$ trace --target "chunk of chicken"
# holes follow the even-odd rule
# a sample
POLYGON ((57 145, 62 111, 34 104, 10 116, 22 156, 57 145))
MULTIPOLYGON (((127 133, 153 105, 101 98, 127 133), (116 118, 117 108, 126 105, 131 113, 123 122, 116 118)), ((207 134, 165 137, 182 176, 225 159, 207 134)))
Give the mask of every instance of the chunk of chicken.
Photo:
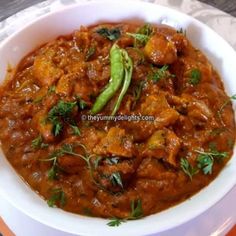
POLYGON ((52 56, 50 55, 44 54, 46 55, 38 55, 35 59, 33 67, 33 74, 34 76, 42 86, 50 86, 60 78, 63 74, 63 70, 55 66, 53 62, 52 61, 52 56))
POLYGON ((85 51, 89 48, 91 39, 90 40, 90 35, 87 29, 88 28, 82 27, 81 27, 80 31, 76 31, 74 34, 74 37, 76 41, 77 46, 81 51, 85 51))
POLYGON ((37 129, 42 136, 46 143, 49 142, 53 142, 55 139, 55 137, 52 132, 53 126, 51 123, 46 123, 45 121, 47 117, 47 114, 45 110, 41 110, 33 117, 33 121, 35 124, 37 128, 37 129))
POLYGON ((157 95, 151 95, 146 97, 145 101, 141 106, 141 113, 144 115, 151 115, 155 116, 155 119, 154 124, 157 129, 160 129, 164 127, 175 123, 179 116, 179 113, 174 109, 170 107, 165 97, 165 93, 160 93, 157 95))
POLYGON ((166 162, 173 166, 177 166, 177 164, 176 157, 178 153, 181 146, 181 140, 174 132, 170 130, 165 128, 166 129, 155 131, 153 134, 148 140, 145 145, 144 150, 142 153, 143 156, 156 158, 157 159, 161 159, 166 162))
POLYGON ((166 144, 168 156, 167 155, 166 161, 170 164, 176 167, 177 166, 177 162, 176 158, 181 146, 181 139, 172 131, 168 129, 167 128, 166 135, 166 144))
POLYGON ((212 112, 204 101, 202 100, 197 99, 187 94, 183 94, 182 97, 187 101, 188 101, 187 105, 187 109, 188 115, 191 120, 194 124, 198 124, 200 122, 207 122, 213 118, 214 116, 212 112))
POLYGON ((64 171, 68 173, 72 173, 72 174, 81 172, 81 171, 86 165, 85 161, 81 158, 69 155, 66 155, 59 158, 58 159, 58 163, 59 165, 63 170, 64 171))
POLYGON ((172 64, 177 58, 177 50, 173 42, 168 40, 164 35, 158 34, 154 34, 149 40, 144 48, 144 53, 147 58, 151 61, 151 63, 158 65, 172 64))
POLYGON ((131 137, 126 134, 124 129, 122 129, 115 127, 111 127, 107 134, 94 149, 93 152, 99 155, 115 155, 125 157, 132 157, 133 151, 133 143, 131 137))
POLYGON ((75 80, 75 76, 72 74, 73 75, 69 74, 66 74, 68 75, 63 75, 59 80, 56 87, 56 93, 59 94, 67 96, 70 96, 72 92, 74 85, 75 80))

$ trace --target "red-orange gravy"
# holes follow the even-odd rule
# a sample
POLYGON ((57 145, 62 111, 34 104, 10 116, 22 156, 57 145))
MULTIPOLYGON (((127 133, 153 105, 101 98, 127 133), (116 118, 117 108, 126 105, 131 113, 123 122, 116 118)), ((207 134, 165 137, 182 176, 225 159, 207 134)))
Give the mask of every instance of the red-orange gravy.
MULTIPOLYGON (((54 204, 67 211, 94 216, 109 218, 113 217, 126 218, 130 216, 132 202, 139 205, 144 216, 161 211, 188 198, 207 185, 217 176, 231 156, 235 139, 235 130, 234 115, 231 103, 224 90, 223 83, 209 61, 201 51, 193 47, 183 32, 177 31, 166 26, 148 26, 152 33, 140 30, 143 25, 122 23, 97 25, 89 28, 83 27, 68 36, 62 36, 40 47, 21 60, 13 77, 0 87, 0 137, 3 150, 9 162, 29 186, 53 206, 54 204), (109 51, 114 43, 125 49, 133 62, 132 81, 116 115, 140 115, 152 117, 155 121, 96 121, 82 120, 82 114, 87 120, 93 103, 110 80, 110 68, 109 51), (145 42, 138 40, 126 32, 143 34, 147 36, 145 42), (116 34, 117 39, 109 38, 107 32, 116 34), (101 28, 106 28, 105 33, 101 34, 101 28), (70 109, 67 113, 62 109, 70 109)), ((119 93, 117 92, 99 114, 109 116, 119 93)))

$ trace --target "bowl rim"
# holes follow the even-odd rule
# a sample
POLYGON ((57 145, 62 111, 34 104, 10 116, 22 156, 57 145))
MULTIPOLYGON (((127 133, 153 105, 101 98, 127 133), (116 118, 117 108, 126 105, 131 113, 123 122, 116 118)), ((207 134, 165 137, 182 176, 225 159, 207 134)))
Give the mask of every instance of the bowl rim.
MULTIPOLYGON (((59 14, 65 11, 69 11, 70 9, 77 8, 85 6, 103 5, 104 4, 115 5, 113 4, 120 5, 127 4, 127 2, 131 4, 140 5, 147 5, 155 7, 160 9, 163 11, 173 12, 174 14, 178 14, 183 16, 191 21, 200 28, 204 28, 208 31, 214 34, 233 54, 236 59, 236 53, 232 46, 213 30, 209 27, 203 23, 193 17, 174 9, 154 3, 146 2, 142 1, 124 0, 112 0, 114 1, 106 0, 102 0, 98 1, 96 0, 92 0, 87 2, 82 2, 63 7, 59 9, 36 18, 36 19, 28 23, 23 27, 22 27, 1 42, 0 43, 0 50, 9 42, 14 38, 22 31, 42 20, 56 14, 59 14)), ((210 208, 224 197, 236 184, 236 175, 232 178, 225 184, 220 193, 221 194, 217 193, 213 199, 213 201, 208 201, 207 206, 197 208, 194 212, 182 214, 183 218, 179 217, 178 216, 174 223, 172 220, 171 222, 160 229, 159 227, 155 227, 155 225, 152 225, 152 228, 148 230, 148 234, 160 232, 173 228, 189 221, 204 212, 210 208)), ((54 222, 49 222, 33 214, 31 214, 29 209, 25 209, 14 202, 14 197, 10 198, 5 190, 0 188, 0 194, 10 203, 16 208, 31 218, 43 224, 58 230, 69 233, 76 234, 82 234, 80 232, 76 232, 73 230, 69 231, 57 225, 57 227, 54 222)), ((184 204, 187 200, 185 201, 164 211, 168 211, 174 208, 178 208, 178 206, 184 204)), ((191 199, 200 194, 205 189, 209 187, 209 185, 191 197, 191 199)), ((145 217, 145 219, 149 218, 158 214, 158 213, 150 216, 145 217)), ((231 160, 234 158, 235 154, 233 154, 229 163, 231 163, 231 160)), ((106 224, 107 220, 103 219, 101 220, 106 224)), ((87 235, 84 231, 82 235, 87 235)), ((62 211, 67 214, 72 214, 67 212, 66 212, 62 211)), ((0 156, 2 156, 6 159, 4 154, 0 156)), ((228 163, 227 165, 223 168, 227 168, 228 163)), ((129 224, 134 223, 130 221, 129 224)), ((100 219, 99 217, 94 219, 100 219)), ((137 235, 136 233, 131 235, 137 235)), ((213 183, 211 181, 210 185, 213 183)), ((215 182, 215 180, 212 181, 215 182)), ((91 219, 91 217, 88 218, 91 219)))

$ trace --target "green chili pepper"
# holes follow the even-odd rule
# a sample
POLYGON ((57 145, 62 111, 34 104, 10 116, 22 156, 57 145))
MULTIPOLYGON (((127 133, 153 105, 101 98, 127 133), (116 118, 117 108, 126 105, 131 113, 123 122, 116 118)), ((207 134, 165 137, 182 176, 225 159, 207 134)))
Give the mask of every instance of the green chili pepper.
POLYGON ((115 114, 118 110, 120 106, 122 100, 128 89, 131 82, 133 68, 133 64, 131 59, 126 51, 122 49, 122 51, 124 62, 125 74, 123 86, 120 93, 118 98, 116 102, 112 112, 111 115, 115 115, 115 114))
POLYGON ((97 97, 95 102, 91 110, 91 114, 95 114, 102 110, 102 109, 116 92, 120 87, 122 83, 124 75, 124 68, 122 51, 119 47, 118 45, 114 44, 111 49, 110 52, 111 73, 111 77, 109 82, 101 94, 97 97))

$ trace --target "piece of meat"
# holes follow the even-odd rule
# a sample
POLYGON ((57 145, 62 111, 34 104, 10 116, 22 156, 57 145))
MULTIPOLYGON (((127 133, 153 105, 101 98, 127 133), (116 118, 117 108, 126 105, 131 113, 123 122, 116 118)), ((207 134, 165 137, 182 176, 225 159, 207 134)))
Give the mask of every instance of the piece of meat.
POLYGON ((182 96, 185 100, 187 103, 187 110, 188 116, 194 124, 196 124, 200 122, 207 122, 214 118, 214 115, 206 103, 202 100, 197 99, 194 97, 188 94, 183 94, 182 96))
POLYGON ((172 64, 177 58, 177 50, 175 46, 172 41, 170 41, 164 36, 160 34, 155 34, 150 38, 144 48, 144 53, 148 60, 152 62, 153 64, 158 65, 172 64))
POLYGON ((177 167, 177 162, 176 157, 180 149, 181 145, 181 139, 172 131, 168 129, 164 128, 163 130, 159 130, 154 132, 152 135, 143 146, 140 150, 142 150, 141 156, 146 157, 152 157, 156 159, 160 159, 168 163, 173 166, 177 167))
POLYGON ((179 33, 175 33, 175 34, 169 37, 168 39, 174 44, 176 48, 178 53, 184 53, 186 50, 189 44, 188 40, 187 39, 183 34, 179 33))
POLYGON ((36 128, 42 136, 46 143, 55 141, 55 137, 52 132, 53 127, 52 123, 48 123, 46 122, 47 116, 47 112, 44 110, 42 110, 40 111, 34 115, 33 120, 34 125, 35 123, 36 128))
POLYGON ((174 109, 170 107, 165 97, 164 93, 161 92, 157 95, 151 95, 146 97, 145 102, 141 104, 141 113, 144 115, 150 115, 155 117, 154 124, 157 130, 158 129, 162 129, 162 128, 175 123, 179 116, 179 113, 174 109))
POLYGON ((181 139, 172 131, 168 129, 166 131, 166 147, 168 155, 165 160, 165 161, 174 166, 177 167, 177 162, 176 158, 181 146, 181 139))
POLYGON ((58 164, 62 170, 68 173, 73 174, 81 172, 84 167, 86 166, 86 162, 81 158, 76 156, 68 155, 64 155, 66 156, 59 157, 58 160, 58 164))
POLYGON ((56 93, 59 94, 67 96, 70 96, 73 90, 74 85, 76 76, 72 74, 66 74, 68 75, 63 75, 59 80, 56 87, 56 93))
POLYGON ((91 38, 91 34, 89 33, 87 28, 86 27, 82 27, 81 26, 80 31, 75 31, 74 36, 74 40, 76 41, 76 45, 80 51, 84 51, 88 50, 88 49, 90 45, 91 38))
POLYGON ((40 84, 40 85, 45 86, 50 86, 58 80, 63 74, 63 70, 55 66, 53 62, 52 61, 52 57, 50 54, 47 54, 43 55, 39 55, 35 57, 33 68, 33 74, 34 76, 40 84))
POLYGON ((174 173, 171 171, 167 171, 163 164, 158 160, 154 158, 144 158, 137 171, 137 177, 139 178, 143 178, 159 180, 170 179, 175 177, 175 173, 174 173))
POLYGON ((166 156, 166 150, 165 152, 166 146, 166 142, 165 138, 166 132, 165 130, 158 130, 154 132, 150 137, 140 148, 141 155, 144 157, 153 157, 159 159, 161 159, 166 156))
POLYGON ((131 137, 126 134, 124 129, 122 129, 115 127, 111 127, 113 128, 110 128, 107 134, 93 150, 95 154, 102 155, 115 155, 123 157, 132 157, 133 153, 133 142, 131 137))

